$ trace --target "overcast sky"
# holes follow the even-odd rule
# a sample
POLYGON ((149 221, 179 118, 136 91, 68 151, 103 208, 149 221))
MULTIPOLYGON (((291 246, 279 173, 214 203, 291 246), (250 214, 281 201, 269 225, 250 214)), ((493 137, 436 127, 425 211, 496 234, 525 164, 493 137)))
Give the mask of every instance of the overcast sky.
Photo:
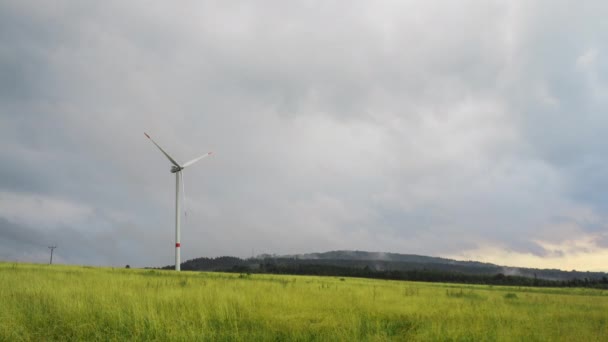
POLYGON ((608 2, 602 1, 192 1, 0 1, 0 260, 47 262, 50 244, 58 244, 55 261, 72 264, 154 266, 173 264, 175 180, 167 160, 142 134, 146 131, 181 163, 210 150, 216 154, 185 170, 187 217, 182 228, 182 259, 266 253, 287 254, 346 249, 408 253, 476 260, 519 266, 608 271, 608 2))

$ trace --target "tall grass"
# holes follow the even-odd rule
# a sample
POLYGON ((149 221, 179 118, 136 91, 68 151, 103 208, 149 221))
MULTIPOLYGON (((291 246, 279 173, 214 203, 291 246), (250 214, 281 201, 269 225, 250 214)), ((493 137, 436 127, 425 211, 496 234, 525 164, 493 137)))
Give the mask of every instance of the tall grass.
POLYGON ((164 341, 170 340, 249 341, 261 340, 328 341, 438 340, 448 341, 604 341, 608 339, 608 292, 585 289, 547 289, 437 284, 346 278, 231 274, 100 268, 0 263, 0 341, 83 340, 117 340, 164 341))

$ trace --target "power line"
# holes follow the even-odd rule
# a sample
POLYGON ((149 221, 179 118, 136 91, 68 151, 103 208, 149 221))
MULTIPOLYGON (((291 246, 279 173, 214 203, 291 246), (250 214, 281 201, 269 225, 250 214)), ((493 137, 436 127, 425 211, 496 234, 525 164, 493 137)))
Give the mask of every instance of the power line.
POLYGON ((47 247, 51 250, 50 261, 49 265, 50 264, 52 264, 53 258, 53 252, 55 248, 57 248, 56 244, 55 246, 51 246, 47 247))

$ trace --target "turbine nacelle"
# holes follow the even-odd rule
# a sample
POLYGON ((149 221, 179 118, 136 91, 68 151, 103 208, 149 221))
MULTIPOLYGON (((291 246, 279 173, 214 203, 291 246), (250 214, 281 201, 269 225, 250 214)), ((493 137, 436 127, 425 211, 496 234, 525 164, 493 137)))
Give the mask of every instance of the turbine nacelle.
POLYGON ((172 157, 157 144, 148 134, 144 132, 144 135, 160 150, 173 165, 171 169, 171 173, 176 173, 206 157, 212 155, 212 152, 209 152, 203 155, 189 161, 181 165, 175 161, 172 157))

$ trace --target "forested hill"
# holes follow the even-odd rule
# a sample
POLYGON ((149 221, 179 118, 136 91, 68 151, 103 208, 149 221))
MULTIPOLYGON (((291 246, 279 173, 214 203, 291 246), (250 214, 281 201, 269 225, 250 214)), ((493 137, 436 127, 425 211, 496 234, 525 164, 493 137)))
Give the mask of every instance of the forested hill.
POLYGON ((367 266, 375 270, 395 270, 399 271, 420 270, 428 270, 454 272, 475 275, 494 275, 501 274, 509 276, 517 276, 553 280, 592 279, 600 279, 608 275, 602 272, 591 272, 571 270, 567 271, 556 269, 541 269, 505 266, 475 261, 464 261, 435 257, 407 254, 342 250, 319 253, 300 254, 278 257, 282 259, 296 259, 300 262, 307 263, 311 262, 323 264, 340 265, 347 265, 363 267, 367 266))
POLYGON ((455 265, 479 267, 497 266, 493 264, 474 261, 461 261, 437 257, 424 256, 411 254, 403 254, 378 252, 356 251, 343 250, 341 251, 332 251, 320 253, 314 253, 280 256, 283 258, 295 258, 305 260, 355 260, 376 261, 399 262, 419 263, 422 264, 434 263, 455 265))
MULTIPOLYGON (((253 258, 243 259, 235 257, 199 258, 186 261, 181 266, 182 270, 226 271, 307 274, 344 275, 399 278, 396 274, 400 272, 411 278, 413 272, 425 272, 434 276, 440 275, 444 277, 462 276, 483 277, 505 276, 558 281, 584 280, 605 280, 608 274, 602 272, 566 271, 555 269, 539 269, 501 266, 495 264, 472 261, 461 261, 443 258, 415 255, 391 253, 356 251, 331 251, 329 252, 279 256, 263 254, 253 258)), ((167 266, 162 268, 170 269, 174 266, 167 266)))

